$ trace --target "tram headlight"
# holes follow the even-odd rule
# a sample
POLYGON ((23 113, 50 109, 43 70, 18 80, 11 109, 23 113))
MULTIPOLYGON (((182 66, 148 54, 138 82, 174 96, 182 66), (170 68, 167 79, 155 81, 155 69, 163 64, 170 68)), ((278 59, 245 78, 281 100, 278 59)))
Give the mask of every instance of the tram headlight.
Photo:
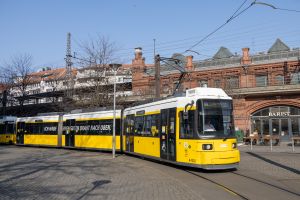
POLYGON ((203 150, 212 150, 213 149, 213 145, 211 144, 203 144, 202 147, 203 150))
POLYGON ((232 143, 232 147, 233 149, 237 148, 237 143, 232 143))

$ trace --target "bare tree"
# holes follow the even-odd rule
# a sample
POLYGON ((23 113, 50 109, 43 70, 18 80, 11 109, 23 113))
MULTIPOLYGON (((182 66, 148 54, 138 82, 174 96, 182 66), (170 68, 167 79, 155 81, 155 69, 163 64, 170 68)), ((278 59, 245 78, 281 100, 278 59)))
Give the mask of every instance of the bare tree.
POLYGON ((9 62, 5 62, 1 68, 1 73, 2 75, 1 80, 2 82, 6 87, 8 99, 12 105, 17 102, 20 106, 23 106, 25 100, 27 95, 27 89, 31 82, 33 78, 31 74, 34 70, 32 66, 32 56, 28 54, 24 53, 26 54, 19 54, 12 57, 9 62))
POLYGON ((77 100, 80 104, 84 104, 89 107, 97 107, 104 106, 108 105, 112 103, 113 80, 113 69, 109 65, 117 60, 115 56, 117 49, 116 44, 110 41, 108 37, 97 35, 96 39, 91 38, 87 41, 81 42, 80 47, 82 52, 80 54, 79 64, 83 66, 83 68, 78 70, 77 75, 77 87, 76 94, 77 100))

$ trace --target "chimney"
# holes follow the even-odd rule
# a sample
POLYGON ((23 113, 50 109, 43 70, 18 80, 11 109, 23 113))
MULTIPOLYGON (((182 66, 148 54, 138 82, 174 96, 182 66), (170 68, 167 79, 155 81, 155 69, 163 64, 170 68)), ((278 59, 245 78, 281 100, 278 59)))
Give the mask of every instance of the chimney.
POLYGON ((132 61, 132 65, 134 65, 136 67, 141 68, 139 67, 144 67, 145 63, 145 60, 142 56, 142 49, 141 47, 137 47, 136 49, 135 47, 135 57, 132 61))
POLYGON ((135 47, 135 60, 139 60, 142 59, 142 48, 141 47, 137 47, 136 49, 135 47))
POLYGON ((248 48, 242 48, 243 56, 242 57, 241 64, 246 65, 251 63, 251 59, 249 54, 249 50, 251 49, 248 48))
POLYGON ((191 54, 190 56, 186 56, 187 61, 186 68, 187 71, 193 71, 194 70, 193 61, 193 57, 191 54))

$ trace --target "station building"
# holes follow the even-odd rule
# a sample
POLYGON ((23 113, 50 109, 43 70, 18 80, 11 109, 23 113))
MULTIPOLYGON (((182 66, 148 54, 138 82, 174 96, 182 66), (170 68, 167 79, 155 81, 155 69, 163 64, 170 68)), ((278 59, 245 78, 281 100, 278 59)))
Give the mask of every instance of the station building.
MULTIPOLYGON (((210 87, 223 88, 233 99, 235 126, 237 130, 241 130, 246 134, 257 132, 261 136, 273 135, 278 137, 282 140, 287 140, 292 136, 298 136, 300 133, 300 52, 299 48, 291 49, 283 42, 278 38, 267 52, 260 53, 251 55, 249 48, 242 48, 241 55, 232 54, 229 49, 222 47, 219 50, 212 58, 199 61, 194 61, 192 56, 186 56, 184 67, 186 73, 182 81, 183 82, 179 90, 184 91, 191 88, 198 87, 210 87)), ((155 96, 155 86, 154 65, 146 65, 142 55, 142 48, 137 48, 131 66, 133 70, 132 79, 132 85, 133 95, 147 96, 150 98, 155 96)), ((162 63, 160 69, 160 92, 162 97, 171 95, 177 84, 182 73, 169 64, 162 63)))

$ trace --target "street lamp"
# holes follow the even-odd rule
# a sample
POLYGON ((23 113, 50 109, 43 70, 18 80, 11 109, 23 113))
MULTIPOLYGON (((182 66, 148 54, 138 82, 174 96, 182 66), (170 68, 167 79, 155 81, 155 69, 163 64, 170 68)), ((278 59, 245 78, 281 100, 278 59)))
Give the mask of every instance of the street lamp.
POLYGON ((114 64, 116 63, 108 65, 113 69, 114 73, 114 92, 113 109, 113 129, 112 146, 112 150, 113 158, 115 158, 116 142, 116 136, 115 138, 116 132, 115 134, 116 127, 115 129, 116 125, 116 76, 118 68, 122 65, 120 64, 114 64))

